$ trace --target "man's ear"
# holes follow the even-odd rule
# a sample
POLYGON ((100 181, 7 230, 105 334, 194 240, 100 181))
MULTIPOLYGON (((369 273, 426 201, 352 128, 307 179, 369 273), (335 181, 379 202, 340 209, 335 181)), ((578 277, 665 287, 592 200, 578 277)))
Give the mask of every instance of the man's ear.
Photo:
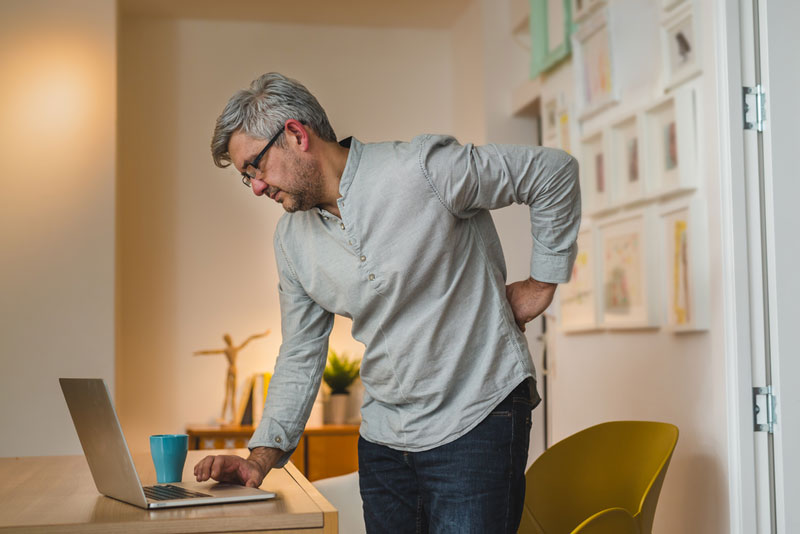
POLYGON ((286 141, 295 148, 299 148, 301 151, 305 152, 309 150, 311 140, 310 137, 310 129, 299 121, 295 119, 290 119, 285 122, 285 131, 286 141))

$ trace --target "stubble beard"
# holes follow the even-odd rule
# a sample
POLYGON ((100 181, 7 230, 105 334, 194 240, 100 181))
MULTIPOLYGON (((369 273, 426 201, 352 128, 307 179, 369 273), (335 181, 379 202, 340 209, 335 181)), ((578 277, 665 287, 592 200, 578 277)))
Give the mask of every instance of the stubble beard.
POLYGON ((283 197, 281 203, 285 211, 289 213, 293 213, 297 211, 306 211, 318 205, 322 202, 323 192, 323 176, 317 165, 312 162, 296 158, 293 160, 293 171, 296 178, 291 190, 286 190, 282 191, 283 197))

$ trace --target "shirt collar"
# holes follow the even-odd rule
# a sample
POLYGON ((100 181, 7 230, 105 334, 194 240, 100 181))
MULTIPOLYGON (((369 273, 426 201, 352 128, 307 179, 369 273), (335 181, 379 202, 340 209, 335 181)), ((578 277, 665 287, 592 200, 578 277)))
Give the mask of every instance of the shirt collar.
POLYGON ((340 180, 339 191, 342 197, 346 197, 349 188, 357 172, 361 156, 363 144, 359 142, 356 138, 351 136, 340 141, 339 144, 344 147, 349 147, 349 152, 345 167, 340 180))

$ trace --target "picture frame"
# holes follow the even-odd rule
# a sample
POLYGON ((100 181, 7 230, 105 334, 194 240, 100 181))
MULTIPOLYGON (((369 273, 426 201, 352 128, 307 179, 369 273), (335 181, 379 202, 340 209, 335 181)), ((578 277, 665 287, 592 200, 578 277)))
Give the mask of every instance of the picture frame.
POLYGON ((619 92, 618 85, 615 80, 615 72, 612 34, 609 29, 611 12, 606 7, 595 11, 591 17, 582 22, 573 37, 574 55, 574 62, 578 91, 579 115, 580 120, 586 120, 617 103, 619 98, 619 92))
POLYGON ((705 212, 699 200, 693 195, 674 199, 659 206, 659 215, 661 238, 661 263, 663 267, 662 295, 664 326, 666 330, 676 333, 703 331, 709 328, 710 305, 709 300, 709 279, 707 223, 704 219, 705 212))
POLYGON ((530 76, 534 79, 542 73, 552 69, 559 63, 570 56, 572 49, 570 38, 573 32, 574 26, 572 20, 572 5, 571 0, 530 0, 530 11, 531 59, 530 76))
POLYGON ((584 223, 578 233, 577 242, 578 249, 575 262, 573 266, 570 282, 560 285, 559 289, 560 309, 560 322, 561 330, 566 333, 593 331, 599 329, 599 300, 596 295, 598 286, 596 262, 595 258, 596 250, 596 234, 594 228, 588 223, 584 223))
POLYGON ((613 183, 610 179, 605 130, 600 130, 583 138, 581 142, 579 161, 581 169, 581 189, 584 202, 583 208, 585 212, 591 215, 598 215, 613 208, 613 183))
POLYGON ((641 129, 641 118, 639 114, 631 114, 613 124, 610 129, 610 138, 611 174, 615 182, 615 197, 617 205, 628 205, 640 202, 646 198, 646 183, 644 159, 644 144, 641 129))
POLYGON ((694 77, 701 74, 699 49, 700 41, 697 31, 698 27, 695 23, 694 8, 692 1, 688 1, 671 12, 664 18, 661 30, 663 76, 663 87, 666 92, 694 77))
POLYGON ((697 145, 699 89, 693 85, 687 85, 672 94, 658 100, 644 111, 645 169, 647 180, 647 196, 656 198, 668 196, 678 193, 695 190, 698 186, 697 173, 699 167, 697 145))
POLYGON ((571 118, 571 114, 569 108, 565 106, 561 106, 557 109, 556 113, 558 128, 558 147, 571 155, 573 152, 573 122, 571 118))
POLYGON ((543 145, 554 148, 559 148, 558 100, 555 97, 545 101, 542 107, 542 119, 543 145))
POLYGON ((658 327, 660 320, 659 292, 657 285, 658 279, 658 266, 654 240, 653 221, 651 210, 640 209, 598 221, 598 252, 597 256, 600 280, 601 316, 601 326, 608 329, 633 329, 658 327))
POLYGON ((573 20, 577 22, 582 20, 589 16, 595 9, 605 4, 605 0, 571 0, 571 8, 573 16, 573 20))

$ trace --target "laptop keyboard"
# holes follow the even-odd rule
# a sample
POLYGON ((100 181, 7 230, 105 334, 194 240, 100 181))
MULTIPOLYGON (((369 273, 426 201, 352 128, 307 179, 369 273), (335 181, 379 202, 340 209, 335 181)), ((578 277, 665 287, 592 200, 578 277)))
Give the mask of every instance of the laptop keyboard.
POLYGON ((211 497, 211 495, 188 490, 182 487, 171 485, 160 485, 156 486, 147 486, 143 488, 146 496, 149 499, 157 501, 192 498, 211 497))

